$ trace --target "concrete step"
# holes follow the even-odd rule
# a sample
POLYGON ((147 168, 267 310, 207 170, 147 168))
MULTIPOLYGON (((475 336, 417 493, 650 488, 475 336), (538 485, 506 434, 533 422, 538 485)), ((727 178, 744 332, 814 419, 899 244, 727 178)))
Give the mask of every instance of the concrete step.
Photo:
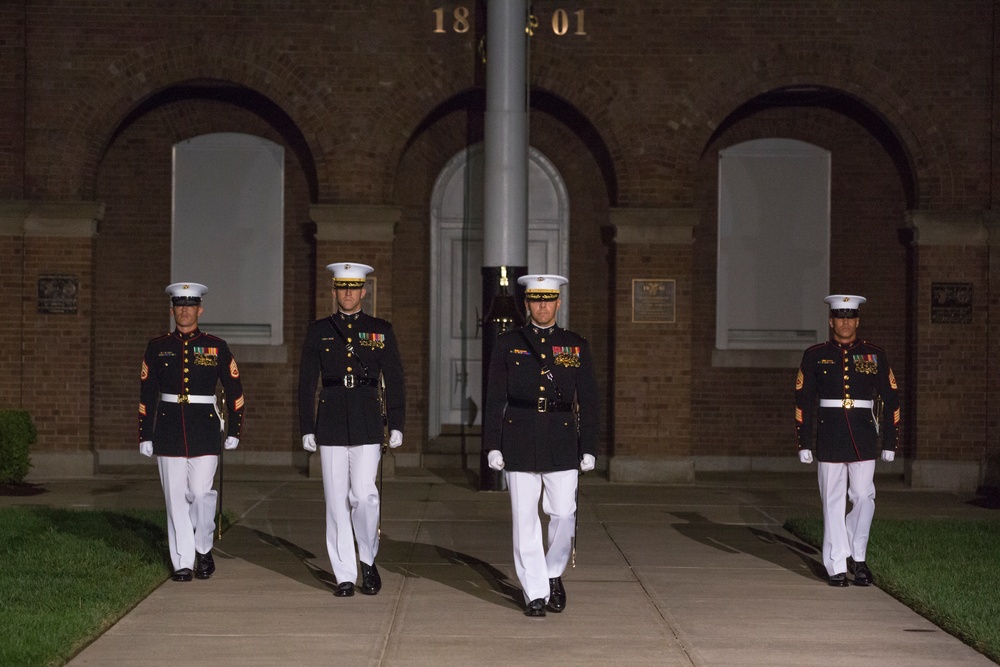
POLYGON ((480 454, 478 449, 473 452, 465 454, 463 463, 463 457, 461 453, 424 453, 421 457, 421 466, 426 469, 457 468, 478 471, 480 467, 480 454))
POLYGON ((429 439, 424 450, 425 454, 474 454, 478 455, 481 448, 481 430, 477 427, 464 427, 453 425, 442 425, 441 434, 429 439))

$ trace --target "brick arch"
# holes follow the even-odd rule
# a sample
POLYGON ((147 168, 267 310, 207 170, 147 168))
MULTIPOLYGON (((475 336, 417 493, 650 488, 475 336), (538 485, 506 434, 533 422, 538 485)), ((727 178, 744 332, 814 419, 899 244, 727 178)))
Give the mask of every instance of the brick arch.
POLYGON ((705 86, 693 92, 683 103, 693 122, 685 127, 671 149, 674 154, 665 158, 685 164, 685 172, 693 176, 696 164, 718 128, 735 111, 752 99, 778 89, 797 86, 816 86, 842 92, 855 100, 879 117, 891 131, 908 161, 916 183, 916 204, 919 208, 948 205, 962 199, 948 147, 948 142, 932 118, 896 90, 896 83, 889 74, 872 63, 869 58, 856 55, 842 45, 825 42, 809 42, 794 47, 782 45, 749 57, 723 62, 702 75, 705 86))
POLYGON ((434 117, 436 113, 466 98, 470 93, 467 73, 461 68, 445 68, 433 58, 415 59, 399 63, 399 69, 395 71, 392 85, 373 101, 365 115, 376 119, 375 127, 388 129, 366 138, 348 155, 343 156, 349 172, 370 174, 378 190, 372 193, 374 203, 392 201, 397 185, 399 167, 414 140, 423 132, 429 119, 434 117), (372 157, 378 158, 373 166, 372 157))
POLYGON ((615 201, 609 202, 613 206, 637 205, 636 193, 642 186, 632 179, 642 177, 644 164, 631 164, 627 156, 636 154, 631 145, 636 141, 635 134, 646 137, 646 126, 637 116, 635 106, 615 85, 611 78, 581 77, 580 71, 586 71, 577 61, 570 59, 553 59, 532 67, 531 84, 533 89, 537 89, 561 101, 564 107, 572 110, 596 134, 586 143, 599 142, 608 160, 609 171, 617 179, 608 192, 616 192, 615 201), (623 141, 621 137, 633 137, 632 141, 623 141))
POLYGON ((128 116, 146 100, 161 91, 190 81, 218 81, 240 85, 265 97, 279 107, 298 128, 313 157, 318 181, 322 184, 329 169, 324 149, 325 132, 315 109, 317 84, 306 79, 283 51, 273 44, 215 36, 199 38, 192 43, 181 44, 168 40, 153 42, 133 50, 105 68, 106 76, 89 87, 87 96, 82 96, 69 106, 64 122, 65 140, 58 149, 51 148, 52 155, 42 157, 37 163, 49 165, 46 173, 39 175, 39 190, 49 197, 79 197, 89 200, 95 196, 96 176, 105 151, 128 116))
MULTIPOLYGON (((456 106, 468 105, 473 98, 484 95, 484 89, 469 87, 467 76, 460 68, 443 69, 432 59, 415 61, 403 63, 395 75, 394 85, 373 102, 367 113, 378 120, 377 126, 398 129, 371 137, 354 153, 365 158, 345 169, 345 173, 363 173, 373 175, 383 196, 389 197, 397 183, 399 165, 414 140, 438 114, 456 106), (374 175, 370 163, 372 156, 385 156, 374 175)), ((532 109, 539 110, 538 96, 544 97, 545 110, 563 109, 577 129, 583 127, 581 138, 595 149, 595 157, 600 161, 604 155, 609 166, 605 173, 613 175, 615 182, 609 184, 609 192, 619 191, 622 179, 627 179, 629 167, 614 133, 616 115, 632 116, 629 106, 618 103, 620 96, 608 82, 588 80, 585 86, 579 88, 567 88, 564 83, 579 80, 578 71, 570 67, 563 73, 552 68, 532 75, 532 109)), ((343 159, 349 161, 354 158, 344 154, 343 159)))

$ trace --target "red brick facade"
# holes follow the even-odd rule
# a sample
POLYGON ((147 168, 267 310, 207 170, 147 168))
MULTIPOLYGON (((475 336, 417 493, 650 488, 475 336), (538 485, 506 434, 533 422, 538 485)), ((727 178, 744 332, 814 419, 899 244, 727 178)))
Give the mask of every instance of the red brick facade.
MULTIPOLYGON (((972 486, 996 478, 999 403, 988 379, 1000 373, 995 333, 1000 318, 992 210, 1000 182, 994 152, 998 116, 995 9, 989 0, 900 4, 886 0, 853 3, 600 0, 567 3, 534 1, 539 27, 530 43, 530 143, 552 163, 566 187, 570 213, 571 327, 592 340, 604 397, 601 461, 613 478, 680 482, 709 469, 795 469, 792 418, 794 354, 777 361, 734 364, 715 350, 718 151, 750 139, 784 136, 820 146, 833 154, 830 289, 867 295, 860 333, 886 348, 904 392, 904 455, 897 466, 916 486, 972 486), (657 324, 632 323, 630 313, 633 279, 676 280, 676 321, 657 324), (971 323, 934 323, 931 290, 937 283, 969 283, 974 291, 971 323), (564 35, 554 33, 552 19, 563 10, 571 23, 564 35)), ((40 432, 33 459, 43 475, 48 461, 63 455, 77 473, 135 458, 138 362, 146 340, 169 326, 164 287, 170 280, 171 147, 177 142, 211 132, 243 132, 285 147, 284 346, 266 350, 237 348, 249 414, 235 462, 305 466, 297 432, 296 395, 299 348, 307 322, 330 311, 326 263, 351 259, 374 265, 378 281, 378 315, 393 319, 407 375, 407 433, 399 460, 418 465, 429 430, 430 202, 438 174, 459 151, 483 140, 484 72, 478 49, 485 13, 482 3, 296 1, 219 3, 189 0, 82 3, 63 0, 10 0, 0 8, 0 284, 16 306, 0 327, 0 406, 30 409, 40 432), (43 276, 74 276, 79 287, 76 313, 41 313, 37 285, 43 276), (470 8, 469 30, 453 12, 470 8), (371 233, 358 237, 350 220, 371 233)))

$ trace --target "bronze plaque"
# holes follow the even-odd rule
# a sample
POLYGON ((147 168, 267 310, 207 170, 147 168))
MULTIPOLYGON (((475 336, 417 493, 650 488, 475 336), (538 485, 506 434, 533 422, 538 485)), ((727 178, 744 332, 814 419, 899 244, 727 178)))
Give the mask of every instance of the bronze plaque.
POLYGON ((77 314, 77 308, 79 284, 77 276, 61 275, 48 275, 38 277, 38 313, 45 314, 77 314))
POLYGON ((973 283, 932 283, 931 293, 931 323, 943 323, 966 324, 972 322, 973 288, 973 283))
POLYGON ((676 316, 676 279, 632 279, 632 323, 674 323, 676 316))

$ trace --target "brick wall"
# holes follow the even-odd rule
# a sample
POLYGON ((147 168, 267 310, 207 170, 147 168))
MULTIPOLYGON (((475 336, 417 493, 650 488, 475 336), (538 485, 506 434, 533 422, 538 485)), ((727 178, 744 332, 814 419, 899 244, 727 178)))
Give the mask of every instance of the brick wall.
MULTIPOLYGON (((861 97, 896 128, 919 170, 921 206, 967 206, 980 204, 984 192, 982 173, 988 166, 989 106, 992 2, 968 0, 957 10, 934 2, 914 5, 902 16, 894 1, 831 5, 827 2, 720 4, 714 0, 651 6, 640 0, 598 0, 587 5, 588 35, 559 37, 543 28, 532 41, 532 82, 571 102, 600 130, 614 160, 622 206, 690 206, 695 194, 693 167, 716 126, 737 106, 758 93, 784 85, 829 85, 861 97)), ((28 194, 33 197, 86 195, 110 132, 137 102, 165 85, 205 77, 246 84, 276 101, 300 127, 316 159, 322 200, 385 203, 395 179, 395 170, 415 128, 438 104, 472 87, 477 59, 474 32, 433 34, 433 3, 353 3, 310 0, 294 3, 244 5, 213 9, 193 0, 165 4, 144 0, 99 12, 66 0, 23 0, 32 34, 30 50, 28 194)), ((536 12, 551 17, 552 5, 537 5, 536 12)))
POLYGON ((93 285, 91 277, 92 261, 92 242, 91 238, 41 237, 28 236, 24 244, 24 282, 22 296, 24 334, 22 406, 31 413, 38 433, 37 451, 83 452, 90 450, 91 424, 90 407, 91 355, 90 351, 93 285), (77 277, 77 313, 51 314, 38 312, 37 278, 52 275, 77 277))
POLYGON ((0 401, 0 408, 22 408, 24 399, 22 392, 23 369, 22 360, 22 341, 24 326, 22 309, 32 306, 21 294, 24 288, 23 277, 23 240, 22 236, 2 235, 0 239, 0 254, 5 260, 0 263, 0 290, 12 297, 11 301, 15 304, 14 312, 0 322, 0 401))
MULTIPOLYGON (((607 401, 605 450, 624 455, 784 455, 790 445, 793 369, 714 369, 716 156, 719 148, 766 135, 798 138, 834 151, 831 289, 866 294, 861 333, 887 348, 906 397, 905 411, 927 407, 909 396, 911 382, 929 396, 958 395, 970 400, 953 452, 946 437, 933 436, 919 455, 973 459, 991 417, 974 391, 989 391, 974 356, 984 352, 989 311, 977 311, 973 328, 958 332, 925 325, 922 300, 929 282, 957 276, 985 286, 985 251, 962 249, 932 254, 908 250, 897 234, 908 209, 974 211, 992 205, 994 106, 992 2, 912 3, 902 15, 897 2, 831 3, 821 0, 745 3, 596 0, 586 5, 587 36, 557 36, 548 28, 555 3, 535 2, 542 27, 532 40, 531 82, 548 99, 531 116, 531 142, 555 164, 567 186, 571 207, 570 269, 573 291, 570 326, 591 339, 607 401), (611 248, 605 231, 612 208, 696 208, 702 214, 691 248, 611 248), (643 271, 678 277, 678 326, 636 329, 622 315, 627 278, 643 271), (742 106, 756 96, 782 86, 823 86, 842 91, 884 124, 883 133, 832 110, 797 107, 760 111, 742 106), (621 394, 613 384, 623 373, 643 378, 644 389, 621 394), (916 353, 930 355, 917 378, 908 377, 916 353)), ((137 362, 147 339, 168 326, 164 286, 169 281, 170 145, 203 132, 242 130, 286 146, 285 331, 286 363, 241 362, 247 395, 246 446, 297 452, 295 393, 299 347, 307 321, 329 311, 324 266, 347 250, 370 254, 379 273, 380 315, 392 317, 407 374, 409 432, 426 433, 428 396, 429 198, 439 171, 459 149, 482 139, 482 114, 472 91, 482 84, 475 32, 433 34, 435 2, 307 0, 291 3, 116 2, 99 7, 68 0, 20 0, 0 6, 0 198, 105 202, 108 210, 93 245, 93 304, 73 319, 26 317, 22 340, 21 324, 0 327, 0 397, 45 411, 72 410, 66 428, 81 429, 93 413, 92 448, 134 448, 137 362), (391 249, 350 245, 316 249, 309 217, 309 204, 397 205, 403 213, 391 249), (50 353, 57 345, 90 348, 92 377, 65 356, 76 394, 93 396, 87 405, 48 398, 50 353), (206 92, 199 100, 162 91, 196 84, 206 92)), ((0 236, 2 282, 17 281, 26 311, 32 311, 38 256, 30 244, 22 257, 31 269, 19 277, 20 239, 0 236)), ((44 249, 82 267, 90 251, 74 238, 44 249)), ((78 447, 61 428, 43 424, 46 447, 78 447)), ((942 415, 921 412, 917 437, 942 415)))
POLYGON ((0 198, 17 199, 23 197, 24 153, 25 128, 24 123, 25 99, 24 73, 25 67, 24 32, 24 10, 17 3, 7 2, 0 4, 0 61, 0 119, 4 119, 0 126, 0 198))

